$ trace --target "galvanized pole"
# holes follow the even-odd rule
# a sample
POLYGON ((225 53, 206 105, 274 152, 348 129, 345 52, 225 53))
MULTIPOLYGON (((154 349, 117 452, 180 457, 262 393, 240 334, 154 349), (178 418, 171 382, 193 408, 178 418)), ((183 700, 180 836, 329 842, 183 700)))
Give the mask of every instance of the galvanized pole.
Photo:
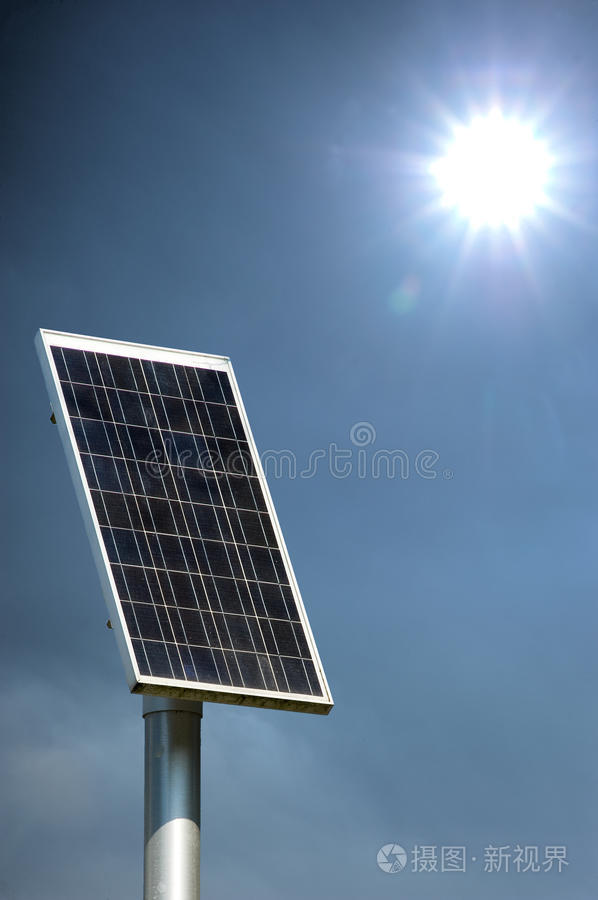
POLYGON ((202 703, 175 699, 143 696, 143 716, 145 720, 145 791, 144 812, 145 834, 144 859, 144 900, 199 900, 200 848, 200 750, 202 703))

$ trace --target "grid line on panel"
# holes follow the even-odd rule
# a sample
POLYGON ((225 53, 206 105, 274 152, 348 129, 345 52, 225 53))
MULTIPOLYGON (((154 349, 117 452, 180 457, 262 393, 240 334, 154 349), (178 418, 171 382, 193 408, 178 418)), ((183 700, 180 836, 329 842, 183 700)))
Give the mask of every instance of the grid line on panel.
MULTIPOLYGON (((225 541, 225 536, 222 530, 222 524, 220 517, 216 517, 217 526, 220 534, 221 542, 224 548, 231 571, 234 574, 235 567, 230 555, 236 551, 238 557, 238 549, 236 544, 225 541)), ((217 588, 217 594, 221 610, 223 614, 223 618, 231 647, 235 646, 230 632, 229 619, 224 615, 225 607, 221 595, 217 588)), ((225 516, 227 517, 230 533, 233 534, 233 528, 230 520, 232 515, 231 511, 227 508, 221 491, 219 482, 216 483, 221 498, 225 516)), ((203 435, 205 438, 204 422, 199 418, 199 424, 203 435)), ((258 652, 252 637, 251 640, 254 652, 258 652)), ((218 434, 211 421, 210 421, 212 432, 218 434)), ((245 577, 244 568, 240 565, 241 574, 245 577)), ((178 382, 178 374, 175 366, 174 374, 178 382)), ((180 381, 179 386, 181 394, 186 393, 184 389, 180 387, 180 381)), ((189 419, 189 427, 193 433, 193 426, 189 419)), ((225 661, 230 674, 230 668, 225 655, 225 661)), ((196 518, 196 522, 198 526, 198 533, 202 533, 196 518)), ((208 417, 211 419, 209 407, 207 407, 208 417)), ((208 565, 211 569, 210 559, 208 554, 208 565)), ((192 508, 195 519, 195 508, 192 508)), ((193 397, 193 392, 191 389, 190 393, 193 397)), ((234 581, 235 587, 237 587, 236 581, 234 581)), ((237 664, 240 661, 236 657, 237 664)), ((185 376, 188 382, 186 371, 185 376)), ((242 563, 239 557, 238 562, 242 563)), ((223 642, 220 641, 221 647, 223 642)), ((248 624, 247 620, 244 621, 248 624)))
MULTIPOLYGON (((179 489, 175 479, 175 487, 178 495, 179 503, 181 503, 181 499, 179 489)), ((212 658, 214 666, 216 671, 219 671, 216 663, 216 659, 212 651, 212 658)), ((201 577, 201 568, 198 561, 196 556, 197 567, 201 577)), ((221 650, 223 650, 219 634, 218 636, 221 650)), ((219 680, 222 685, 222 677, 219 673, 219 680)), ((157 380, 155 369, 153 373, 157 380)), ((228 671, 228 665, 227 667, 228 674, 230 678, 230 671, 228 671)), ((190 543, 193 549, 193 542, 190 543)), ((208 567, 210 567, 209 564, 209 558, 208 561, 208 567)), ((153 363, 152 365, 152 369, 154 369, 153 363)), ((183 549, 181 544, 181 550, 183 549)), ((198 603, 198 609, 199 607, 199 601, 198 603)), ((189 531, 189 536, 191 536, 190 533, 189 531)), ((204 543, 202 539, 202 544, 204 543)), ((225 663, 226 665, 226 658, 225 663)), ((176 372, 175 375, 176 378, 176 372)), ((169 503, 170 506, 170 500, 169 503)), ((202 580, 203 583, 203 577, 202 580)), ((195 587, 194 590, 195 593, 195 587)), ((197 595, 196 598, 197 601, 197 595)), ((195 551, 194 554, 195 556, 195 551)), ((193 581, 192 584, 193 586, 193 581)), ((200 680, 202 679, 197 679, 200 680)))
MULTIPOLYGON (((230 550, 228 546, 225 546, 224 539, 224 534, 222 533, 220 516, 216 518, 221 538, 221 542, 225 548, 228 558, 230 550)), ((220 608, 224 614, 225 610, 225 606, 219 591, 215 590, 219 601, 220 608)), ((198 533, 201 534, 201 530, 197 521, 196 512, 196 508, 192 505, 191 509, 195 519, 198 533)), ((208 553, 208 565, 211 574, 214 579, 214 583, 217 584, 215 579, 216 573, 212 570, 212 566, 210 560, 210 556, 208 553)), ((229 642, 233 647, 233 644, 228 626, 228 621, 225 617, 224 620, 229 638, 229 642)), ((230 666, 225 656, 225 663, 227 666, 229 678, 231 675, 230 670, 230 666)), ((200 422, 200 426, 203 433, 203 423, 200 422)), ((184 388, 181 389, 181 393, 185 393, 184 388)), ((206 544, 205 539, 203 543, 205 549, 206 544)), ((231 575, 233 571, 233 567, 231 564, 231 575)), ((221 639, 220 641, 220 646, 223 647, 221 639)), ((216 631, 220 636, 220 630, 216 631)), ((175 369, 175 376, 178 376, 175 369)), ((215 615, 211 612, 212 617, 215 615)))
MULTIPOLYGON (((165 423, 170 422, 169 438, 175 445, 194 438, 201 428, 204 445, 200 450, 195 441, 194 458, 208 463, 201 468, 236 475, 258 478, 251 461, 247 442, 233 433, 222 436, 205 432, 205 419, 214 416, 207 403, 202 411, 202 416, 197 416, 197 425, 192 424, 186 415, 188 428, 183 424, 180 415, 177 421, 172 421, 173 411, 169 411, 163 403, 164 398, 147 394, 148 402, 135 410, 136 419, 131 422, 131 412, 125 412, 123 404, 123 392, 97 385, 84 385, 86 394, 73 390, 73 384, 68 382, 67 402, 70 412, 76 406, 79 410, 79 416, 92 422, 104 422, 108 419, 117 429, 124 427, 139 429, 149 429, 151 433, 158 431, 162 433, 167 431, 165 423), (146 418, 149 404, 154 406, 157 399, 163 404, 151 421, 146 418), (100 387, 104 394, 97 393, 100 387), (94 403, 90 405, 92 393, 94 403)), ((254 495, 254 508, 259 505, 254 495)))
MULTIPOLYGON (((142 560, 143 558, 139 541, 137 537, 137 533, 132 520, 129 508, 126 506, 128 514, 130 527, 130 531, 132 531, 139 555, 142 560)), ((162 640, 165 641, 164 629, 157 612, 156 602, 151 603, 158 623, 158 625, 162 640)), ((123 564, 121 557, 119 545, 114 533, 114 528, 110 526, 111 533, 115 544, 116 551, 121 567, 123 564)), ((132 608, 134 613, 138 628, 139 633, 142 633, 138 620, 136 607, 132 604, 132 608)), ((144 576, 149 589, 150 588, 149 581, 148 583, 146 569, 152 568, 148 566, 144 566, 144 576)), ((147 655, 146 649, 144 644, 142 644, 144 654, 151 670, 149 659, 147 655)), ((139 500, 135 500, 139 517, 142 518, 139 506, 139 500)), ((157 573, 157 569, 154 564, 154 569, 156 577, 156 582, 159 584, 157 573)), ((122 447, 121 436, 117 431, 117 438, 122 447)), ((174 678, 174 672, 171 664, 170 669, 170 673, 174 678)), ((123 412, 123 419, 124 417, 124 410, 123 412)), ((150 589, 150 596, 152 595, 150 589)), ((100 375, 102 376, 100 369, 100 375)))
MULTIPOLYGON (((237 423, 232 421, 231 414, 231 409, 236 409, 235 405, 222 401, 208 400, 202 399, 198 401, 195 397, 187 398, 183 396, 171 394, 164 394, 158 391, 153 391, 147 386, 139 389, 118 387, 118 388, 113 385, 106 385, 104 382, 104 386, 107 391, 114 391, 122 393, 124 395, 130 395, 131 399, 141 394, 151 397, 159 397, 178 400, 190 399, 197 403, 203 403, 210 407, 215 407, 223 413, 228 410, 228 414, 232 433, 236 431, 237 423)), ((78 385, 85 387, 98 383, 96 382, 86 382, 75 379, 68 378, 64 380, 74 385, 78 385)))
MULTIPOLYGON (((161 607, 153 601, 154 612, 159 625, 161 636, 165 644, 167 643, 166 636, 164 633, 165 624, 158 611, 162 608, 166 611, 166 618, 170 632, 174 635, 175 631, 164 593, 164 588, 162 580, 158 577, 158 567, 154 555, 151 553, 155 577, 155 583, 158 588, 162 602, 161 607)), ((178 666, 176 666, 177 661, 177 657, 172 658, 168 653, 168 666, 170 670, 170 674, 174 677, 179 673, 175 672, 175 665, 181 674, 186 672, 186 668, 177 647, 178 666)), ((136 505, 139 518, 142 524, 144 518, 140 507, 141 497, 134 495, 136 505)), ((154 601, 154 595, 151 589, 148 578, 148 567, 146 566, 143 571, 149 594, 154 601)), ((161 556, 164 569, 168 578, 168 569, 159 541, 158 544, 158 549, 161 556)), ((147 649, 145 640, 140 640, 140 646, 135 647, 137 651, 142 650, 147 659, 147 649)), ((197 675, 193 666, 186 660, 189 671, 186 673, 196 677, 197 675)), ((148 505, 148 512, 153 524, 152 506, 148 505)), ((137 607, 132 605, 133 612, 137 621, 137 607)), ((134 377, 133 368, 129 359, 127 361, 131 369, 131 376, 134 377)), ((134 530, 136 524, 130 519, 131 530, 134 530)), ((142 638, 143 631, 139 628, 139 633, 142 638)), ((108 366, 113 370, 108 359, 108 366)), ((114 379, 114 372, 112 371, 112 378, 114 379)), ((135 460, 137 467, 139 462, 135 460)))
MULTIPOLYGON (((186 520, 191 514, 199 530, 203 527, 208 527, 210 522, 216 521, 222 530, 222 515, 227 514, 228 531, 226 535, 221 531, 224 543, 241 543, 251 548, 267 548, 271 550, 277 550, 274 534, 268 535, 263 526, 263 518, 258 511, 193 501, 183 497, 180 501, 183 516, 186 520), (252 539, 251 530, 252 524, 243 518, 249 515, 254 517, 254 527, 257 521, 262 540, 252 539), (209 511, 214 509, 214 518, 210 520, 209 511), (204 515, 203 523, 197 518, 204 515), (243 534, 241 538, 236 537, 239 533, 243 534)), ((86 420, 75 420, 73 424, 85 467, 89 463, 96 471, 98 462, 120 459, 122 457, 90 452, 87 433, 84 423, 80 432, 78 423, 86 420), (86 444, 82 450, 81 443, 86 444)), ((122 476, 118 475, 119 490, 102 487, 103 493, 118 496, 142 497, 154 503, 165 503, 168 498, 147 492, 140 494, 122 482, 122 476)), ((170 530, 163 533, 177 533, 170 530)), ((92 485, 92 489, 100 489, 92 485)), ((207 540, 215 538, 208 536, 207 540)))
POLYGON ((110 354, 52 348, 58 374, 111 565, 129 635, 142 673, 227 686, 323 697, 315 662, 296 603, 227 373, 213 369, 110 354), (161 463, 151 473, 149 459, 161 463))
MULTIPOLYGON (((97 393, 95 385, 91 376, 91 372, 89 366, 89 359, 87 354, 82 354, 84 363, 90 376, 90 382, 95 395, 97 401, 97 393)), ((104 511, 106 515, 106 519, 108 519, 108 512, 105 503, 103 495, 101 491, 98 491, 102 503, 104 507, 104 511)), ((90 452, 91 464, 94 470, 96 477, 97 484, 99 481, 93 457, 90 452)), ((89 447, 87 432, 83 426, 83 434, 86 444, 89 450, 89 447)), ((76 395, 73 393, 74 400, 78 411, 80 416, 80 423, 82 420, 76 395)), ((132 607, 135 617, 135 623, 138 631, 140 632, 139 625, 135 611, 134 605, 132 607)), ((146 666, 149 670, 149 660, 148 660, 145 652, 145 648, 142 648, 145 659, 146 666)), ((100 369, 98 369, 99 376, 104 385, 103 376, 100 369)), ((143 670, 143 659, 138 658, 138 662, 143 670)), ((120 476, 117 471, 117 476, 122 491, 122 485, 120 482, 120 476)), ((104 431, 106 431, 105 424, 103 420, 101 420, 104 431)), ((70 374, 70 366, 67 370, 68 374, 70 374)), ((125 580, 125 585, 127 588, 127 594, 128 592, 128 587, 125 580)), ((108 434, 106 434, 107 439, 109 440, 108 434)), ((117 552, 118 555, 118 548, 116 548, 117 552)), ((121 564, 121 570, 122 568, 122 562, 121 564)), ((133 524, 131 521, 131 525, 133 524)), ((64 359, 64 353, 63 356, 64 359)), ((94 356, 95 359, 95 353, 94 356)), ((97 358, 96 361, 97 364, 97 358)))
MULTIPOLYGON (((186 466, 180 466, 178 470, 184 472, 180 479, 185 481, 186 473, 198 472, 206 473, 222 484, 226 479, 222 477, 227 473, 212 472, 208 469, 203 470, 199 468, 195 468, 186 466)), ((132 462, 138 464, 138 459, 131 455, 127 455, 126 448, 122 448, 121 454, 98 453, 90 450, 88 454, 97 457, 104 457, 107 459, 121 459, 126 462, 132 462)), ((206 504, 199 500, 199 505, 211 505, 224 507, 250 513, 258 512, 260 520, 266 515, 255 507, 245 506, 230 506, 220 493, 222 504, 206 504)), ((152 497, 156 499, 162 499, 164 496, 157 493, 152 494, 148 491, 144 491, 142 496, 152 497)), ((248 482, 258 482, 258 479, 254 476, 245 476, 248 482)), ((180 501, 184 503, 196 503, 197 501, 191 499, 180 501)), ((123 488, 123 493, 139 493, 133 490, 129 491, 123 488)), ((90 421, 85 418, 81 418, 81 424, 90 421)), ((125 426, 128 428, 137 428, 137 426, 125 426)), ((266 546, 273 547, 272 543, 266 546)), ((255 546, 262 546, 259 543, 255 546)), ((105 427, 106 423, 101 423, 105 427)), ((250 483, 250 491, 252 487, 250 483)))
MULTIPOLYGON (((240 552, 237 544, 234 544, 244 578, 246 591, 250 601, 251 607, 255 615, 260 638, 262 644, 266 649, 266 643, 264 637, 262 628, 249 587, 247 573, 240 556, 240 552)), ((275 675, 268 657, 269 671, 264 671, 264 666, 260 663, 261 672, 265 688, 272 680, 276 685, 276 680, 275 675)), ((234 531, 232 527, 231 518, 234 513, 237 517, 245 540, 247 536, 244 531, 242 523, 235 510, 231 510, 224 505, 224 510, 232 534, 234 531)), ((246 616, 246 623, 249 629, 251 640, 255 653, 258 654, 258 648, 256 647, 254 634, 251 631, 249 621, 246 616)), ((219 522, 223 544, 225 543, 220 524, 219 522)), ((208 408, 208 417, 212 417, 208 408)), ((250 556, 250 560, 253 570, 253 564, 250 556)))
MULTIPOLYGON (((194 388, 199 392, 201 401, 220 406, 236 406, 232 392, 226 397, 220 378, 221 373, 214 369, 199 369, 213 377, 214 385, 207 395, 197 373, 198 369, 187 365, 168 363, 158 363, 150 360, 85 351, 66 350, 69 356, 68 363, 62 353, 63 369, 58 371, 60 381, 67 380, 74 384, 98 384, 89 368, 85 373, 72 354, 80 354, 87 357, 93 353, 100 374, 106 388, 128 391, 132 394, 140 392, 168 398, 198 400, 194 388), (128 383, 117 384, 113 369, 117 360, 124 360, 123 366, 128 363, 131 377, 128 383), (165 386, 168 379, 166 368, 175 368, 169 383, 172 390, 165 386), (187 387, 181 383, 180 369, 185 376, 187 387), (161 367, 161 376, 156 375, 156 366, 161 367), (154 370, 148 378, 149 365, 154 370), (133 363, 139 363, 139 369, 133 367, 133 363), (75 372, 70 371, 73 365, 77 367, 75 372), (220 382, 219 386, 215 385, 216 380, 220 382), (191 370, 195 375, 190 375, 191 370)), ((63 350, 63 347, 53 347, 52 350, 63 350)), ((123 375, 122 368, 117 375, 123 375)))
MULTIPOLYGON (((108 518, 108 513, 104 501, 104 499, 101 492, 99 492, 100 497, 103 505, 106 518, 108 518)), ((91 380, 91 374, 88 363, 88 358, 86 354, 83 357, 86 366, 90 375, 90 382, 91 380)), ((89 447, 87 432, 83 426, 83 434, 86 444, 89 450, 89 447)), ((95 473, 97 481, 97 472, 95 472, 95 465, 93 459, 90 453, 91 463, 95 473)), ((79 412, 77 399, 74 394, 75 403, 79 412)), ((147 666, 149 667, 149 662, 146 657, 145 661, 147 666)), ((102 426, 105 432, 106 431, 104 422, 102 422, 102 426)), ((136 619, 136 626, 139 631, 139 624, 136 619)), ((93 386, 94 394, 96 393, 95 386, 91 385, 93 386)), ((107 440, 109 436, 106 434, 107 440)), ((82 422, 80 417, 80 422, 82 422)), ((145 656, 145 649, 144 654, 145 656)), ((122 484, 121 487, 122 490, 122 484)))
MULTIPOLYGON (((178 657, 178 669, 180 666, 180 672, 186 675, 193 674, 197 679, 197 674, 192 657, 185 654, 185 660, 183 660, 179 644, 176 640, 174 644, 176 652, 175 663, 178 657)), ((170 632, 174 637, 179 629, 174 627, 169 606, 166 602, 163 590, 163 583, 158 574, 158 567, 154 556, 154 565, 156 573, 156 580, 160 587, 163 604, 170 628, 170 632)), ((173 591, 172 582, 170 576, 170 570, 166 563, 163 550, 162 544, 157 538, 157 545, 160 554, 171 591, 173 591)), ((167 652, 168 663, 172 670, 173 675, 176 677, 179 673, 174 671, 173 664, 173 659, 168 650, 168 644, 173 643, 165 640, 165 644, 167 652)), ((158 539, 158 530, 150 504, 148 510, 153 528, 152 535, 155 534, 158 539)), ((180 622, 175 622, 176 625, 180 624, 182 633, 187 638, 180 614, 177 608, 176 613, 180 622)), ((167 502, 172 514, 172 506, 170 498, 167 498, 167 502)), ((143 644, 145 647, 145 640, 143 644)))

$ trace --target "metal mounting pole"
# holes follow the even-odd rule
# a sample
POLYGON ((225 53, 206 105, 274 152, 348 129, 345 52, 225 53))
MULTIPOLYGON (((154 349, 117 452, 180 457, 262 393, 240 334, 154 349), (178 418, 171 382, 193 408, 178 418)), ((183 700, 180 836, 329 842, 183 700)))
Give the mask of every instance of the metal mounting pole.
POLYGON ((145 720, 144 881, 144 900, 199 900, 200 844, 200 750, 202 703, 161 697, 143 696, 143 716, 145 720))

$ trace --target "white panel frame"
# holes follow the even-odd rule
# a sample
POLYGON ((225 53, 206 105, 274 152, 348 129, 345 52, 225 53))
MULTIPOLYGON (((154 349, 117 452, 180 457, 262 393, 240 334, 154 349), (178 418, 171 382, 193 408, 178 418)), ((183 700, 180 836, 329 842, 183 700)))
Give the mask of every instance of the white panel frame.
POLYGON ((227 357, 86 336, 44 329, 39 329, 35 341, 46 384, 98 571, 104 596, 131 692, 198 700, 326 714, 332 709, 333 702, 268 486, 231 363, 227 357), (247 436, 254 466, 262 488, 269 516, 275 533, 323 694, 321 698, 303 695, 217 685, 142 675, 139 670, 126 623, 123 616, 116 586, 70 419, 51 350, 54 346, 211 369, 227 372, 240 416, 247 436))

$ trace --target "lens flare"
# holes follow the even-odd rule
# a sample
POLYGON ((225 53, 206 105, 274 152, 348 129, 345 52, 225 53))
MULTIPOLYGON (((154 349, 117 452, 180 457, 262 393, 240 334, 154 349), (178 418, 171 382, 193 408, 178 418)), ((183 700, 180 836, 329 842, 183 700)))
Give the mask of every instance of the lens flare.
POLYGON ((421 284, 419 278, 415 275, 410 274, 404 277, 398 286, 392 292, 389 297, 389 305, 395 312, 401 315, 409 313, 417 304, 421 288, 421 284))

